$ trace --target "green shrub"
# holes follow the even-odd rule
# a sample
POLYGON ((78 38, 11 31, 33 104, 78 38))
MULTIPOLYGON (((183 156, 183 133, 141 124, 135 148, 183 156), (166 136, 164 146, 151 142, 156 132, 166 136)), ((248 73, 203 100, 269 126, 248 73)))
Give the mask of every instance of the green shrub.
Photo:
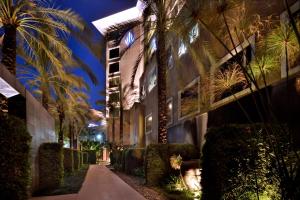
POLYGON ((13 116, 2 116, 0 113, 0 179, 0 199, 11 200, 23 200, 27 199, 28 195, 28 188, 30 177, 30 171, 29 156, 31 136, 27 131, 24 121, 13 116))
POLYGON ((74 170, 79 170, 81 166, 80 165, 80 152, 77 150, 73 150, 73 154, 74 164, 74 170))
POLYGON ((202 189, 202 199, 206 200, 215 199, 257 199, 256 192, 259 194, 261 200, 268 196, 266 199, 280 199, 279 189, 278 184, 279 184, 277 175, 272 168, 272 163, 274 158, 269 147, 264 141, 265 134, 262 128, 256 125, 230 125, 217 128, 211 128, 206 135, 206 142, 203 148, 202 167, 202 177, 201 181, 202 189))
POLYGON ((87 152, 83 152, 83 164, 89 164, 88 154, 89 155, 87 152))
POLYGON ((142 148, 131 148, 124 150, 123 158, 121 158, 121 161, 125 160, 124 161, 124 162, 125 168, 124 168, 126 173, 129 174, 134 174, 135 170, 144 166, 144 153, 146 151, 142 148))
POLYGON ((200 155, 199 151, 194 145, 186 144, 151 144, 147 146, 145 154, 145 173, 146 183, 149 185, 158 185, 164 179, 165 179, 174 172, 170 165, 170 157, 175 154, 176 155, 180 155, 184 159, 182 160, 198 159, 200 155))
POLYGON ((96 164, 97 160, 96 153, 97 152, 93 150, 89 150, 88 152, 87 150, 88 158, 88 163, 91 164, 96 164))
POLYGON ((64 148, 64 171, 67 173, 73 173, 74 169, 73 151, 74 150, 70 149, 64 148))
POLYGON ((61 145, 57 143, 45 143, 40 146, 39 151, 39 182, 40 190, 45 190, 52 189, 56 188, 60 186, 63 180, 63 149, 61 145))

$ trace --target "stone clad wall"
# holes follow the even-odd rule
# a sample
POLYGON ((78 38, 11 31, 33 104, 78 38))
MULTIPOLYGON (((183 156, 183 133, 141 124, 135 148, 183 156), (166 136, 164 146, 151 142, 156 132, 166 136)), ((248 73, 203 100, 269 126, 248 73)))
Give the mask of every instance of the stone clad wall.
POLYGON ((31 150, 31 163, 32 185, 32 191, 37 190, 39 183, 39 175, 38 154, 39 147, 42 143, 51 142, 58 142, 55 133, 55 124, 54 120, 50 115, 36 99, 28 92, 26 92, 26 114, 27 128, 32 137, 31 150))

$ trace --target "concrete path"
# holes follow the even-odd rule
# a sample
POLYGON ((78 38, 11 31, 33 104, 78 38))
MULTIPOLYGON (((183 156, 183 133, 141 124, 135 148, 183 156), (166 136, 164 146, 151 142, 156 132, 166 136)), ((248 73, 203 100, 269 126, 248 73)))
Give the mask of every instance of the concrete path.
POLYGON ((81 189, 78 194, 66 195, 47 197, 35 197, 30 200, 147 200, 143 196, 136 191, 106 167, 102 165, 90 165, 87 175, 81 189))

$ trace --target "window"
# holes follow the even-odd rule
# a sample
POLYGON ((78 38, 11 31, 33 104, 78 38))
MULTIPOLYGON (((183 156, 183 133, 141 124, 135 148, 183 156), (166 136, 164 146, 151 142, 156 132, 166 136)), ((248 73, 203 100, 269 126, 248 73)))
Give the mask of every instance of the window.
POLYGON ((193 81, 183 90, 179 92, 179 115, 181 118, 189 115, 199 111, 200 107, 199 104, 199 78, 197 78, 197 79, 193 81))
POLYGON ((119 117, 120 115, 120 108, 116 107, 110 107, 109 112, 112 117, 119 117))
POLYGON ((109 73, 115 73, 119 72, 119 62, 114 63, 110 64, 109 65, 109 73))
POLYGON ((149 94, 156 85, 157 81, 157 71, 156 69, 158 68, 154 67, 150 70, 148 78, 148 92, 149 94))
POLYGON ((190 43, 192 43, 198 38, 199 34, 199 26, 197 23, 191 30, 189 33, 190 43))
POLYGON ((173 100, 171 97, 167 102, 167 125, 171 125, 173 122, 173 100))
POLYGON ((169 69, 173 67, 174 65, 174 60, 172 52, 172 50, 170 47, 168 50, 168 67, 169 69))
POLYGON ((112 77, 114 78, 110 78, 109 81, 109 88, 119 87, 120 81, 120 77, 112 77))
POLYGON ((251 47, 250 45, 241 51, 219 66, 219 70, 216 72, 214 80, 214 89, 215 97, 214 101, 216 102, 232 95, 243 90, 248 87, 244 74, 240 65, 238 64, 242 64, 244 66, 248 65, 251 60, 252 55, 251 54, 251 47))
POLYGON ((187 48, 182 39, 180 39, 179 44, 178 52, 178 56, 180 57, 187 52, 187 48))
POLYGON ((150 46, 150 54, 154 53, 157 49, 157 42, 156 37, 154 37, 151 39, 150 46))
POLYGON ((151 114, 145 117, 145 133, 148 134, 152 132, 152 123, 153 119, 152 118, 152 114, 151 114))
POLYGON ((109 59, 112 59, 119 58, 119 47, 111 49, 109 51, 109 59))
POLYGON ((119 92, 116 92, 109 94, 109 101, 112 103, 110 104, 117 103, 120 101, 120 93, 119 92))
POLYGON ((132 31, 130 31, 126 34, 125 39, 125 44, 128 46, 132 45, 135 39, 134 34, 132 31))

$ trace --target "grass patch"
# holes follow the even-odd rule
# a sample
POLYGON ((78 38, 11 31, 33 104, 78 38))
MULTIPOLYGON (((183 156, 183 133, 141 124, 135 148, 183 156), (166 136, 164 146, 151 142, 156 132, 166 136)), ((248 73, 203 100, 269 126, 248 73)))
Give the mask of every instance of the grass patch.
POLYGON ((56 195, 73 194, 78 193, 83 183, 88 170, 88 166, 90 165, 83 165, 83 167, 77 171, 73 172, 74 173, 65 174, 63 182, 63 184, 58 188, 50 190, 46 190, 37 192, 34 196, 52 196, 56 195))

